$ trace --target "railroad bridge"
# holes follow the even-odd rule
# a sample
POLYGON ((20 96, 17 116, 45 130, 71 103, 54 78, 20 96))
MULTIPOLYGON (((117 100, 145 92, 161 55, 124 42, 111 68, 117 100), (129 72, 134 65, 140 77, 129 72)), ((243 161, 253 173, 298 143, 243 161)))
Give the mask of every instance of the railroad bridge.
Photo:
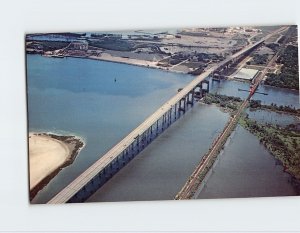
POLYGON ((210 68, 198 76, 193 80, 173 97, 164 104, 135 129, 106 153, 97 161, 48 202, 53 204, 62 203, 83 202, 88 199, 91 195, 104 185, 108 180, 127 164, 136 156, 159 135, 165 131, 170 125, 181 117, 187 110, 193 106, 195 100, 201 98, 205 93, 209 91, 209 82, 205 79, 210 76, 214 76, 214 72, 222 73, 234 66, 252 52, 253 50, 262 45, 265 40, 272 36, 276 32, 274 32, 254 44, 246 46, 245 48, 230 56, 226 59, 210 68))

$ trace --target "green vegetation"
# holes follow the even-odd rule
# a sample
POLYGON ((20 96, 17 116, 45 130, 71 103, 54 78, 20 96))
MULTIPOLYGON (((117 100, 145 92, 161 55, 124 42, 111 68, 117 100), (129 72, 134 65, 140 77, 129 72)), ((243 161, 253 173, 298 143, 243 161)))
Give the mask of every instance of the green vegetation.
POLYGON ((90 40, 89 43, 90 46, 101 48, 109 50, 124 51, 131 51, 135 50, 135 44, 125 40, 114 38, 105 38, 102 40, 90 40))
POLYGON ((277 60, 277 62, 282 64, 283 66, 280 74, 273 74, 273 73, 268 75, 269 77, 265 80, 265 84, 278 87, 293 89, 299 89, 299 81, 298 60, 298 46, 288 45, 285 49, 283 53, 277 60))
POLYGON ((202 53, 198 53, 194 52, 196 53, 192 56, 199 62, 203 62, 206 63, 211 61, 216 62, 217 62, 221 61, 225 59, 223 56, 213 53, 214 54, 202 53))
POLYGON ((28 45, 27 48, 28 48, 36 49, 38 47, 44 51, 53 51, 55 50, 64 48, 70 44, 69 42, 59 41, 41 41, 37 42, 37 41, 33 43, 28 45))
POLYGON ((242 101, 242 99, 238 97, 215 94, 207 93, 204 98, 203 101, 203 102, 207 104, 211 104, 214 103, 223 108, 230 111, 236 111, 240 105, 242 101))
POLYGON ((264 125, 250 119, 246 116, 241 118, 239 122, 242 126, 258 137, 261 143, 263 143, 266 147, 277 159, 281 161, 286 171, 288 172, 298 179, 300 179, 300 131, 295 129, 297 128, 289 125, 285 128, 269 124, 264 125))
POLYGON ((77 38, 81 37, 86 36, 86 33, 73 33, 68 32, 64 33, 38 33, 30 34, 32 33, 26 34, 26 38, 35 37, 43 36, 52 37, 66 37, 71 38, 69 37, 77 38))
POLYGON ((253 58, 249 63, 249 64, 254 65, 265 65, 267 63, 269 55, 267 54, 259 55, 261 54, 254 54, 253 58))
POLYGON ((270 105, 262 105, 260 100, 251 100, 250 103, 250 108, 255 109, 259 108, 260 109, 265 109, 273 111, 282 112, 298 115, 300 116, 300 109, 296 109, 295 107, 285 106, 282 105, 278 106, 277 106, 276 102, 275 104, 273 103, 270 105))
POLYGON ((275 52, 277 52, 279 48, 279 44, 275 43, 269 43, 271 44, 266 44, 265 46, 273 50, 273 52, 277 53, 275 52))
POLYGON ((286 38, 286 36, 282 36, 278 41, 279 44, 282 44, 286 38))

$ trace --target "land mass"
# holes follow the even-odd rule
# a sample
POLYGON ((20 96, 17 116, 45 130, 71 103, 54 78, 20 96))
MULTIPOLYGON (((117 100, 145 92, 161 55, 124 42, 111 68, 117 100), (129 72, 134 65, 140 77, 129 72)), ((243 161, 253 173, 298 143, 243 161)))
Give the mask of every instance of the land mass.
POLYGON ((30 200, 32 200, 35 196, 54 176, 58 174, 61 169, 71 164, 74 160, 84 145, 83 141, 79 138, 74 136, 63 136, 51 134, 43 133, 34 133, 30 132, 29 135, 29 153, 30 193, 30 200))
MULTIPOLYGON (((297 28, 295 27, 291 27, 291 33, 289 37, 287 39, 287 44, 282 53, 278 58, 276 62, 279 64, 281 64, 281 68, 279 73, 269 73, 267 76, 269 77, 265 80, 265 84, 268 85, 284 88, 299 90, 299 81, 298 58, 298 53, 297 32, 297 28)), ((284 36, 279 40, 279 43, 285 39, 284 36)))
POLYGON ((124 34, 112 33, 96 33, 86 34, 66 33, 30 34, 26 35, 26 52, 46 56, 58 58, 71 57, 76 57, 124 63, 167 70, 175 72, 189 73, 197 75, 206 69, 223 60, 228 56, 233 54, 245 47, 247 45, 255 42, 254 37, 260 35, 264 35, 266 32, 260 29, 249 27, 237 28, 204 28, 182 29, 170 33, 167 31, 158 33, 150 31, 136 31, 124 34))
MULTIPOLYGON (((26 52, 29 54, 40 54, 44 56, 57 58, 74 57, 123 63, 152 68, 161 69, 174 72, 186 73, 194 75, 198 75, 248 45, 254 43, 275 28, 271 27, 231 27, 227 28, 203 28, 181 29, 176 32, 172 32, 164 31, 159 33, 150 31, 137 31, 123 34, 113 33, 62 33, 26 34, 26 52)), ((245 61, 244 68, 261 70, 268 62, 278 50, 280 46, 284 43, 285 48, 278 58, 275 65, 269 68, 269 71, 265 78, 265 84, 284 88, 295 89, 299 89, 298 72, 298 61, 297 26, 290 26, 290 36, 281 35, 275 35, 266 41, 263 46, 248 57, 245 61), (287 37, 287 43, 284 42, 287 37)), ((240 68, 229 69, 227 73, 222 75, 223 79, 233 78, 240 68)))

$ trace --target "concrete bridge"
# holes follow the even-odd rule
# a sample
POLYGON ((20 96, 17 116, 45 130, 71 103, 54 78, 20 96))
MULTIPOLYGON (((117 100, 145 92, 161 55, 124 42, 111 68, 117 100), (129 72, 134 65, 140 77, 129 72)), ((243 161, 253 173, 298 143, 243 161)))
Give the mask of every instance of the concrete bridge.
POLYGON ((230 56, 226 59, 218 64, 210 68, 198 76, 185 87, 163 105, 123 139, 112 148, 97 161, 48 202, 52 204, 79 202, 83 202, 86 200, 101 187, 116 173, 127 164, 160 134, 185 113, 188 108, 192 107, 196 98, 201 98, 205 92, 209 92, 209 82, 205 80, 208 76, 213 76, 214 72, 224 72, 234 66, 246 56, 261 45, 269 38, 277 32, 273 32, 261 40, 248 46, 236 53, 230 56))

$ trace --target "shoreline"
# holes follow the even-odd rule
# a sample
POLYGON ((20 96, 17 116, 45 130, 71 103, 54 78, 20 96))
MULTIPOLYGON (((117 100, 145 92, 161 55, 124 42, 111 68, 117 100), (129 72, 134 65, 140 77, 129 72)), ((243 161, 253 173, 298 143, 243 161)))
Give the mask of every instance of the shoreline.
POLYGON ((274 112, 279 114, 293 116, 299 119, 300 119, 300 114, 298 113, 290 112, 282 110, 283 111, 276 109, 272 109, 264 107, 252 108, 254 107, 249 107, 249 111, 257 111, 261 110, 263 111, 274 112))
MULTIPOLYGON (((146 60, 142 60, 130 58, 118 57, 110 55, 109 54, 109 58, 101 56, 102 57, 94 56, 80 56, 64 55, 66 56, 59 58, 69 58, 67 57, 73 58, 86 59, 102 61, 111 62, 115 63, 131 65, 141 67, 147 68, 156 69, 169 72, 183 74, 194 76, 197 76, 184 71, 176 70, 171 69, 156 65, 157 62, 148 61, 146 60)), ((299 92, 300 90, 282 87, 274 86, 262 83, 263 86, 278 89, 282 89, 288 91, 295 92, 299 92)), ((245 83, 249 83, 248 81, 231 78, 230 77, 229 81, 235 81, 245 83)), ((58 58, 52 55, 41 55, 43 56, 51 58, 58 58)), ((34 55, 36 54, 31 54, 34 55)))
MULTIPOLYGON (((157 63, 145 60, 141 60, 129 58, 127 58, 112 56, 109 58, 105 57, 87 56, 86 57, 72 56, 68 55, 64 57, 66 57, 87 59, 101 61, 111 62, 115 63, 131 65, 141 67, 160 70, 170 72, 184 74, 191 75, 193 74, 187 74, 189 73, 183 71, 173 70, 159 66, 153 63, 157 63)), ((50 56, 48 57, 53 57, 51 56, 50 56)))
POLYGON ((51 133, 37 132, 29 132, 28 139, 29 155, 28 153, 29 165, 29 192, 30 202, 37 194, 37 193, 45 187, 62 169, 72 164, 81 150, 85 145, 84 140, 77 136, 64 136, 51 133), (42 172, 37 170, 41 169, 33 166, 35 163, 39 163, 43 158, 43 164, 48 164, 44 168, 42 172), (56 162, 51 161, 51 151, 55 156, 59 153, 62 161, 56 162), (45 150, 49 153, 45 157, 45 150), (44 161, 47 157, 50 161, 44 161), (45 140, 47 144, 45 146, 45 140), (48 148, 43 148, 47 146, 48 148))
POLYGON ((267 84, 266 85, 263 81, 263 85, 266 87, 270 87, 274 88, 281 89, 289 91, 296 92, 300 93, 300 88, 299 90, 297 89, 290 88, 284 87, 280 87, 267 84))
MULTIPOLYGON (((60 58, 58 59, 66 58, 70 58, 87 59, 99 61, 103 61, 130 65, 147 68, 160 70, 168 72, 183 74, 194 76, 198 76, 196 75, 190 74, 184 71, 174 70, 153 64, 158 62, 155 62, 144 60, 135 59, 131 58, 127 58, 112 56, 108 57, 88 56, 80 56, 64 55, 66 56, 60 58)), ((50 55, 32 54, 28 53, 26 54, 33 55, 40 55, 46 57, 53 58, 57 58, 57 57, 50 55)))

